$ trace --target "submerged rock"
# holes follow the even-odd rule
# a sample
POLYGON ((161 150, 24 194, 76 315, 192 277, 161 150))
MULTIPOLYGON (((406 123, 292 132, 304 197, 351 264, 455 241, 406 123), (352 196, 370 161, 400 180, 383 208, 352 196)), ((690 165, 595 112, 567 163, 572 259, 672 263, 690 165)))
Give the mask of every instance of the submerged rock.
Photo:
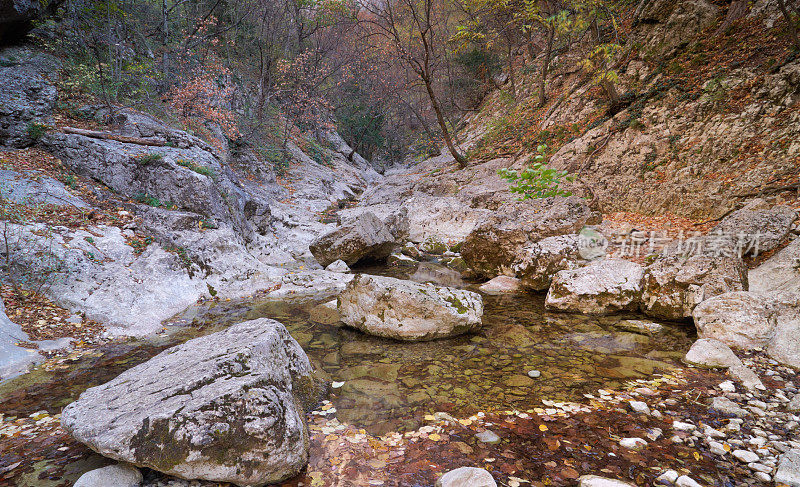
POLYGON ((310 364, 304 352, 283 326, 274 320, 260 319, 236 324, 224 331, 191 340, 165 351, 148 361, 126 371, 110 382, 87 390, 73 403, 63 409, 62 426, 77 439, 102 455, 183 478, 257 486, 277 482, 295 475, 306 465, 308 458, 308 436, 303 407, 315 400, 316 389, 310 364))
POLYGON ((138 487, 141 483, 143 479, 142 473, 137 468, 127 465, 118 464, 116 465, 111 465, 101 468, 92 470, 82 475, 75 483, 73 487, 138 487))
POLYGON ((392 278, 367 275, 357 275, 348 285, 338 299, 338 305, 342 320, 346 324, 372 335, 403 340, 425 340, 457 335, 478 329, 482 323, 483 306, 481 297, 477 293, 446 287, 418 283, 392 278))
POLYGON ((395 245, 395 237, 383 221, 371 213, 365 211, 341 226, 315 239, 309 247, 312 254, 321 265, 325 267, 340 259, 350 266, 365 258, 380 260, 386 259, 391 253, 395 245))
POLYGON ((636 309, 641 291, 641 282, 644 271, 641 266, 633 262, 617 259, 604 259, 592 263, 580 269, 560 271, 555 276, 548 292, 545 304, 547 308, 595 315, 611 313, 619 311, 636 309))
POLYGON ((586 204, 582 199, 574 196, 569 198, 557 197, 527 201, 514 201, 503 204, 498 209, 483 220, 467 237, 461 249, 462 256, 469 267, 479 274, 489 277, 494 277, 501 274, 511 274, 514 263, 520 261, 524 254, 524 250, 536 242, 548 237, 577 233, 586 224, 595 222, 600 218, 586 204))
POLYGON ((713 338, 733 347, 745 350, 764 347, 772 335, 775 324, 775 320, 768 303, 764 298, 754 293, 743 291, 738 291, 715 296, 700 303, 693 311, 693 318, 698 331, 698 335, 702 338, 713 338))
POLYGON ((620 480, 606 478, 593 475, 583 475, 578 480, 579 487, 633 487, 633 484, 628 483, 620 480))
POLYGON ((436 487, 496 487, 497 485, 494 479, 490 473, 484 469, 472 467, 461 467, 447 472, 440 477, 436 483, 436 487))
POLYGON ((505 276, 497 276, 479 287, 480 290, 488 294, 495 294, 514 293, 520 291, 520 280, 513 277, 505 276))

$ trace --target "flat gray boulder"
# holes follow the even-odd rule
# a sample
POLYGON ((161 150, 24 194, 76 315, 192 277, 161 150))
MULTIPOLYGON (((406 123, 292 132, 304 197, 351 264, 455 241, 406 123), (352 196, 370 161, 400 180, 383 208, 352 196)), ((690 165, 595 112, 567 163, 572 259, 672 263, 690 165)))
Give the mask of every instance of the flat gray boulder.
POLYGON ((346 324, 372 335, 401 340, 416 341, 433 339, 457 335, 478 329, 482 324, 483 304, 479 294, 468 291, 392 278, 367 275, 356 275, 337 300, 342 321, 346 324))
POLYGON ((632 310, 638 308, 641 291, 641 283, 644 271, 640 264, 620 259, 603 259, 578 269, 560 271, 554 276, 544 306, 551 309, 597 315, 612 313, 624 310, 632 310))
POLYGON ((712 297, 699 304, 693 311, 693 316, 695 325, 701 338, 712 338, 720 341, 732 347, 744 350, 763 348, 767 344, 773 333, 775 326, 775 319, 768 302, 765 298, 757 294, 745 291, 736 291, 712 297))
POLYGON ((461 467, 447 472, 438 479, 435 485, 437 487, 496 487, 497 485, 491 473, 484 469, 473 467, 461 467))
POLYGON ((5 379, 18 374, 24 371, 40 357, 36 350, 20 347, 17 343, 24 341, 29 341, 29 337, 18 324, 12 322, 6 314, 4 304, 2 299, 0 299, 0 379, 5 379))
POLYGON ((800 237, 795 240, 754 269, 749 271, 749 291, 763 293, 774 291, 795 291, 800 290, 800 237))
POLYGON ((308 435, 303 407, 313 402, 316 388, 308 358, 283 325, 274 320, 259 319, 235 325, 224 331, 194 339, 165 351, 146 362, 130 369, 108 383, 86 390, 76 401, 64 408, 61 421, 64 428, 78 440, 104 456, 186 479, 201 479, 247 486, 258 486, 278 482, 295 475, 306 466, 309 453, 308 435))
POLYGON ((368 211, 358 215, 341 226, 315 239, 309 246, 311 253, 322 266, 326 267, 338 260, 344 261, 349 267, 363 259, 384 260, 390 255, 396 244, 396 239, 384 221, 368 211))

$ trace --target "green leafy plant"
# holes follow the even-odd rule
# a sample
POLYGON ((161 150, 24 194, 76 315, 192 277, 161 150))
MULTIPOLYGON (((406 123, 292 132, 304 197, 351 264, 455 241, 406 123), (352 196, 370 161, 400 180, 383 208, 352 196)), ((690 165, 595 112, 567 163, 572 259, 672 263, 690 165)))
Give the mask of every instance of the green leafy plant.
POLYGON ((28 124, 26 131, 29 137, 35 141, 40 140, 42 136, 46 133, 48 127, 38 123, 32 122, 28 124))
POLYGON ((196 173, 205 176, 215 179, 216 175, 212 169, 205 166, 199 165, 193 162, 182 159, 177 159, 176 163, 181 166, 191 170, 196 173))
POLYGON ((557 196, 571 196, 571 191, 559 189, 562 182, 572 182, 576 178, 567 171, 550 168, 546 162, 547 145, 538 145, 537 154, 534 158, 534 164, 521 172, 504 168, 498 171, 499 175, 511 183, 509 188, 512 193, 520 194, 519 200, 524 200, 538 198, 545 198, 557 196))
POLYGON ((156 153, 151 153, 136 157, 136 161, 139 165, 146 166, 157 163, 161 162, 163 159, 163 155, 156 153))
POLYGON ((155 207, 159 207, 167 209, 177 209, 176 205, 170 201, 163 202, 157 198, 149 195, 146 193, 138 193, 133 199, 139 203, 145 204, 149 206, 155 207))

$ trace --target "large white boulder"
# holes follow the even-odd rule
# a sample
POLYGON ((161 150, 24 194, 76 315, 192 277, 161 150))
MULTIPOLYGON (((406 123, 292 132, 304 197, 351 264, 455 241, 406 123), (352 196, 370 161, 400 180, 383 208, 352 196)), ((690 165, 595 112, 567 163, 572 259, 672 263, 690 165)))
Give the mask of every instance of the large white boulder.
POLYGON ((483 304, 479 294, 468 291, 392 278, 367 275, 356 275, 338 298, 338 306, 343 323, 373 335, 402 340, 425 340, 457 335, 478 329, 482 325, 483 304))
POLYGON ((548 289, 554 275, 559 271, 575 269, 586 263, 581 257, 580 252, 581 237, 576 234, 570 234, 545 238, 524 249, 520 259, 512 265, 512 271, 521 281, 522 286, 539 291, 548 289))
POLYGON ((278 482, 295 475, 305 467, 309 453, 304 407, 316 399, 316 388, 310 363, 300 346, 280 323, 266 318, 236 324, 224 331, 191 340, 163 352, 146 362, 126 371, 108 383, 88 389, 74 402, 64 408, 61 421, 64 428, 78 440, 104 456, 180 477, 255 486, 278 482))
POLYGON ((638 308, 641 291, 641 283, 644 272, 642 266, 633 262, 619 259, 604 259, 595 261, 580 269, 559 271, 553 278, 545 303, 546 307, 552 309, 598 315, 638 308))
POLYGON ((712 338, 720 341, 732 347, 744 350, 764 348, 774 333, 775 319, 769 304, 765 298, 757 294, 745 291, 739 291, 722 294, 705 300, 696 307, 693 312, 694 323, 701 338, 712 338))
POLYGON ((396 244, 396 239, 385 222, 370 212, 364 212, 333 230, 320 236, 310 244, 309 249, 317 261, 325 268, 338 260, 344 261, 348 266, 352 266, 360 260, 368 258, 378 260, 386 259, 391 253, 396 244))

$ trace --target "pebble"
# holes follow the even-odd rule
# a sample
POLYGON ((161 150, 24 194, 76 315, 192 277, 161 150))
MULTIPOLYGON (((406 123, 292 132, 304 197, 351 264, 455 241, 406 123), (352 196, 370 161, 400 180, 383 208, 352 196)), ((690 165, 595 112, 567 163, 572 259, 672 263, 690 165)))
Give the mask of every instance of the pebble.
POLYGON ((629 404, 632 410, 635 412, 642 414, 650 415, 651 411, 649 407, 645 402, 639 401, 630 401, 629 404))
POLYGON ((721 383, 720 383, 718 387, 723 391, 726 392, 735 392, 736 388, 733 382, 729 380, 721 383))
POLYGON ((756 472, 755 471, 754 476, 763 482, 771 482, 772 479, 770 475, 766 473, 762 472, 756 472))
POLYGON ((733 456, 742 462, 745 463, 757 462, 760 458, 757 454, 747 450, 734 450, 732 453, 733 456))
POLYGON ((497 485, 491 473, 481 468, 469 467, 462 467, 447 472, 440 477, 436 483, 436 487, 461 487, 465 486, 478 487, 496 487, 497 485))
POLYGON ((481 442, 489 444, 495 444, 500 442, 500 437, 495 433, 490 430, 485 430, 485 431, 478 433, 475 435, 481 442))
POLYGON ((692 431, 696 429, 696 427, 694 424, 683 422, 678 421, 674 421, 672 425, 672 428, 677 431, 692 431))
POLYGON ((678 478, 675 483, 675 487, 701 487, 703 486, 689 476, 683 475, 678 478))
POLYGON ((646 437, 652 441, 655 441, 663 435, 663 430, 659 428, 654 428, 647 429, 646 437))
POLYGON ((703 434, 708 438, 721 439, 726 437, 725 433, 710 427, 711 426, 706 426, 704 429, 703 434))
POLYGON ((638 450, 642 449, 647 446, 647 442, 644 439, 635 437, 629 438, 624 438, 619 441, 620 446, 632 450, 638 450))
POLYGON ((709 441, 709 448, 712 453, 718 455, 723 456, 727 454, 727 452, 724 447, 724 445, 720 443, 715 441, 711 441, 710 443, 709 441))
POLYGON ((763 464, 755 462, 752 462, 748 464, 748 468, 755 471, 767 473, 771 473, 772 472, 772 468, 763 464))
POLYGON ((657 477, 655 480, 656 485, 673 485, 680 476, 678 472, 674 470, 667 470, 657 477))
POLYGON ((537 370, 531 370, 527 372, 527 375, 532 378, 538 378, 541 376, 541 372, 537 370))

